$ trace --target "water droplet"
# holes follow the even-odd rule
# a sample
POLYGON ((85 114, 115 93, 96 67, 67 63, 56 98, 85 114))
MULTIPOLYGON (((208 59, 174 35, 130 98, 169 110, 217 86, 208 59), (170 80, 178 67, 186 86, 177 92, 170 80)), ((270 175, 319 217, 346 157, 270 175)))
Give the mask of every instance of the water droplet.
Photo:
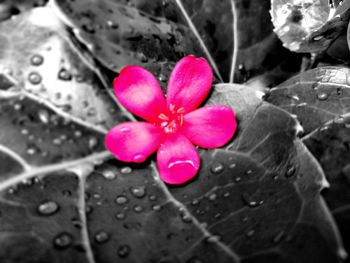
POLYGON ((199 200, 195 199, 194 200, 193 199, 191 203, 194 207, 195 206, 199 204, 199 200))
POLYGON ((55 202, 51 201, 47 201, 39 205, 37 209, 40 214, 45 215, 52 215, 56 213, 59 209, 59 205, 55 202))
POLYGON ((50 118, 49 112, 46 110, 42 109, 38 111, 38 116, 41 122, 45 124, 47 124, 49 122, 50 118))
POLYGON ((191 216, 186 210, 182 209, 180 211, 180 216, 183 222, 186 223, 191 223, 193 219, 192 218, 191 216))
POLYGON ((39 73, 35 72, 31 72, 28 77, 29 82, 34 85, 37 85, 41 83, 42 79, 41 75, 39 73))
POLYGON ((213 194, 209 195, 209 200, 214 201, 216 200, 217 196, 214 192, 213 194))
POLYGON ((239 182, 241 181, 241 177, 236 177, 235 176, 234 181, 238 183, 239 182))
POLYGON ((108 180, 112 180, 116 178, 116 175, 114 171, 110 169, 106 169, 102 171, 102 174, 104 177, 105 178, 108 180))
POLYGON ((120 170, 122 174, 130 174, 132 171, 131 167, 126 166, 126 167, 121 168, 121 170, 120 170))
POLYGON ((115 216, 116 219, 121 220, 125 219, 126 216, 125 213, 117 213, 115 216))
POLYGON ((31 64, 35 66, 39 66, 43 63, 44 59, 41 55, 35 55, 31 57, 31 64))
POLYGON ((255 231, 254 230, 250 230, 246 233, 247 237, 252 237, 255 233, 255 231))
POLYGON ((29 155, 33 155, 38 151, 33 147, 29 147, 28 149, 27 147, 26 153, 29 155))
POLYGON ((317 94, 317 98, 322 101, 327 100, 328 96, 328 94, 323 92, 317 94))
POLYGON ((16 111, 20 111, 22 109, 22 105, 18 103, 16 103, 14 104, 14 108, 16 111))
POLYGON ((120 247, 119 245, 118 252, 119 257, 124 258, 128 256, 129 256, 131 250, 129 246, 127 245, 121 245, 120 247))
POLYGON ((138 213, 142 212, 144 210, 142 206, 137 205, 135 206, 134 206, 133 210, 138 213))
POLYGON ((229 192, 225 192, 223 195, 223 197, 227 198, 231 195, 230 194, 229 192))
POLYGON ((143 198, 146 194, 146 188, 143 186, 136 186, 138 187, 134 187, 130 188, 130 191, 133 195, 134 196, 138 198, 143 198))
POLYGON ((231 169, 236 167, 236 163, 233 163, 229 165, 229 169, 230 167, 231 169))
POLYGON ((278 243, 282 238, 284 234, 284 231, 282 231, 278 233, 273 239, 273 243, 278 243))
POLYGON ((127 197, 123 195, 119 195, 115 200, 115 201, 118 205, 122 205, 127 203, 128 201, 127 197))
POLYGON ((255 207, 259 206, 263 204, 263 201, 262 200, 260 201, 255 200, 252 196, 247 193, 243 193, 242 198, 245 203, 250 207, 255 207))
POLYGON ((102 232, 98 232, 94 237, 95 242, 98 243, 104 243, 108 241, 110 237, 108 233, 104 231, 100 231, 102 232))
POLYGON ((211 172, 215 174, 219 174, 219 173, 223 172, 224 168, 224 165, 220 163, 216 163, 214 164, 213 164, 211 168, 211 172))
POLYGON ((73 240, 73 239, 72 235, 66 232, 62 232, 64 233, 61 233, 55 237, 53 242, 55 247, 61 249, 67 248, 72 244, 73 240))
POLYGON ((287 168, 285 175, 286 177, 290 177, 294 175, 296 170, 295 166, 291 165, 288 165, 287 168))
POLYGON ((90 149, 94 149, 95 147, 96 145, 97 147, 98 141, 96 137, 90 137, 89 142, 89 147, 90 149))
POLYGON ((247 175, 249 175, 253 173, 253 170, 249 169, 244 173, 247 175))
POLYGON ((63 68, 59 71, 58 76, 58 78, 61 80, 66 81, 70 81, 72 78, 72 74, 64 68, 63 68))
POLYGON ((78 130, 74 132, 74 136, 77 138, 80 138, 82 136, 82 132, 78 130))
POLYGON ((209 243, 216 243, 220 241, 221 237, 217 235, 213 235, 209 237, 205 240, 209 243))
POLYGON ((161 206, 159 205, 153 205, 152 208, 152 210, 157 211, 161 210, 161 206))
POLYGON ((150 195, 149 198, 149 200, 154 201, 158 198, 154 195, 150 195))

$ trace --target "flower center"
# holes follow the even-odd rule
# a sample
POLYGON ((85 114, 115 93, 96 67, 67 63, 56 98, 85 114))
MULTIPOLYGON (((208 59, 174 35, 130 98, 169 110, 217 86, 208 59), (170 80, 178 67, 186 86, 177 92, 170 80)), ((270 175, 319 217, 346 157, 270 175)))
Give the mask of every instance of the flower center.
POLYGON ((159 126, 163 129, 165 133, 174 133, 183 125, 185 108, 181 107, 177 109, 176 109, 175 105, 171 104, 170 104, 168 113, 167 114, 161 113, 158 117, 160 120, 159 126))

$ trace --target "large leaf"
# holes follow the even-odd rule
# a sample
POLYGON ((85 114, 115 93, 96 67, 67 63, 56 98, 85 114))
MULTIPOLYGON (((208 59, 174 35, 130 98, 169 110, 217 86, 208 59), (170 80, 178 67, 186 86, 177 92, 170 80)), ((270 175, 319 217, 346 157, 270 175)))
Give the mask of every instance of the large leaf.
POLYGON ((32 11, 0 24, 0 70, 10 75, 7 77, 0 73, 0 80, 9 84, 1 86, 0 90, 18 94, 23 94, 42 101, 68 117, 84 123, 102 129, 110 127, 121 119, 114 106, 114 102, 109 96, 102 83, 93 69, 92 59, 83 54, 73 45, 72 40, 60 22, 49 8, 37 8, 32 11), (12 86, 11 82, 22 84, 12 86))
POLYGON ((235 85, 218 85, 208 103, 222 103, 230 105, 235 110, 239 124, 239 131, 227 150, 201 151, 201 169, 196 179, 180 187, 168 187, 159 179, 154 163, 130 167, 115 160, 99 161, 110 157, 103 150, 103 134, 70 119, 67 125, 64 117, 40 102, 38 98, 1 92, 2 114, 0 118, 5 129, 0 138, 1 148, 1 158, 10 166, 2 170, 4 176, 0 185, 2 196, 0 203, 0 237, 2 250, 0 258, 9 262, 114 262, 119 259, 129 262, 235 262, 337 262, 344 254, 333 222, 319 194, 325 183, 322 172, 316 162, 296 136, 298 124, 289 114, 261 100, 253 90, 235 85), (48 120, 40 113, 44 111, 57 117, 48 120), (36 150, 24 149, 24 143, 34 144, 36 150), (53 139, 59 136, 60 143, 53 139))
POLYGON ((11 18, 13 15, 17 15, 22 12, 25 11, 29 10, 34 7, 43 6, 49 1, 47 0, 2 0, 0 3, 0 21, 2 21, 11 18))
POLYGON ((58 13, 74 31, 78 38, 84 43, 103 65, 116 72, 126 65, 131 64, 137 64, 146 67, 156 74, 161 81, 166 80, 173 64, 186 54, 194 54, 198 56, 206 56, 211 63, 218 80, 242 82, 252 77, 276 69, 287 75, 299 68, 295 64, 301 61, 296 56, 292 56, 281 44, 272 31, 272 26, 269 13, 270 0, 258 1, 225 0, 220 2, 208 0, 193 1, 169 0, 164 1, 160 0, 148 1, 144 0, 116 1, 107 0, 99 1, 92 1, 55 1, 58 13))
POLYGON ((350 176, 349 172, 350 164, 350 102, 349 69, 345 68, 329 67, 325 67, 306 72, 289 80, 278 87, 272 90, 267 100, 297 115, 298 119, 302 121, 305 131, 303 141, 320 163, 330 184, 330 188, 324 191, 324 196, 339 226, 347 251, 350 251, 349 229, 350 215, 349 204, 350 200, 349 181, 350 176))

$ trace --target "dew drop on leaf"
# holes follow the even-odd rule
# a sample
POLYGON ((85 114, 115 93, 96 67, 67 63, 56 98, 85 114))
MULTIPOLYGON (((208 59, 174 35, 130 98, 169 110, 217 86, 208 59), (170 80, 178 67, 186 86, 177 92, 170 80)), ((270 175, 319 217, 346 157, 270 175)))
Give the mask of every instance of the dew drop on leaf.
POLYGON ((124 258, 128 256, 129 256, 131 250, 129 246, 127 245, 121 245, 120 247, 119 245, 118 252, 119 257, 124 258))
POLYGON ((72 80, 72 75, 69 71, 64 68, 63 68, 59 71, 58 76, 58 77, 60 80, 67 81, 68 81, 72 80))
POLYGON ((98 232, 94 237, 95 242, 100 244, 104 243, 108 241, 110 237, 108 233, 104 231, 100 231, 102 232, 98 232))
POLYGON ((117 213, 115 216, 116 219, 121 220, 125 219, 126 216, 125 213, 117 213))
POLYGON ((55 237, 53 242, 55 247, 59 249, 63 249, 67 248, 72 244, 73 240, 72 235, 66 232, 62 232, 64 233, 61 233, 55 237))
POLYGON ((213 194, 209 195, 209 197, 208 197, 210 201, 215 201, 217 196, 214 192, 213 194))
POLYGON ((42 109, 38 111, 38 116, 41 122, 45 124, 47 124, 49 122, 50 118, 49 112, 43 109, 42 109))
POLYGON ((131 187, 130 189, 130 193, 131 191, 132 195, 138 198, 143 198, 146 194, 146 188, 143 186, 138 186, 136 187, 131 187))
POLYGON ((118 205, 122 205, 127 203, 128 201, 127 197, 123 195, 119 195, 115 200, 115 201, 118 205))
POLYGON ((328 94, 323 92, 322 93, 318 93, 317 96, 317 98, 321 101, 327 100, 328 98, 328 94))
POLYGON ((152 208, 152 210, 156 211, 160 211, 161 210, 161 206, 159 205, 153 205, 152 208))
POLYGON ((44 58, 40 55, 35 55, 31 57, 31 64, 35 66, 39 66, 42 65, 42 64, 44 60, 44 58))
POLYGON ((139 213, 143 211, 145 209, 141 206, 139 205, 135 205, 137 206, 134 206, 133 210, 137 213, 139 213))
POLYGON ((255 233, 255 231, 253 230, 249 230, 246 234, 247 237, 252 237, 255 233))
POLYGON ((42 79, 41 75, 39 73, 35 72, 31 72, 28 77, 29 82, 34 85, 37 85, 41 83, 42 79))
POLYGON ((211 172, 215 174, 219 174, 219 173, 223 172, 224 168, 224 165, 221 163, 216 163, 214 164, 213 164, 211 168, 211 172))
POLYGON ((56 213, 59 209, 59 205, 55 202, 51 201, 47 201, 39 205, 37 209, 39 214, 46 215, 52 215, 56 213))
POLYGON ((103 177, 108 180, 112 180, 116 178, 116 176, 115 172, 109 169, 105 169, 102 173, 103 177))
POLYGON ((121 168, 121 173, 124 174, 130 174, 132 171, 131 167, 126 167, 128 166, 121 168))
POLYGON ((295 166, 291 165, 289 165, 288 167, 287 165, 287 170, 285 174, 286 177, 290 177, 294 175, 296 170, 295 166))

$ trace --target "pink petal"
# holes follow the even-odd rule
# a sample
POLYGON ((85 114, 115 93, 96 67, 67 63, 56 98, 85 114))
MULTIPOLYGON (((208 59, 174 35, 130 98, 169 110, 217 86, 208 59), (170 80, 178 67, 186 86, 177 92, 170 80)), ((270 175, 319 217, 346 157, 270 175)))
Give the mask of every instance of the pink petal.
POLYGON ((230 107, 219 105, 214 105, 212 106, 206 106, 189 113, 184 116, 184 124, 181 131, 191 142, 203 148, 213 148, 220 147, 226 144, 232 137, 236 129, 237 124, 234 113, 230 107))
POLYGON ((134 114, 144 119, 152 122, 157 120, 158 115, 165 112, 165 100, 159 84, 153 75, 146 70, 138 66, 127 66, 121 70, 120 74, 114 81, 114 90, 117 98, 125 108, 134 114))
POLYGON ((200 163, 200 159, 198 154, 195 148, 192 144, 186 137, 179 133, 169 134, 167 138, 164 142, 160 147, 157 154, 157 163, 160 174, 161 179, 165 182, 169 184, 181 184, 188 181, 193 178, 196 174, 199 168, 200 163))
POLYGON ((106 137, 105 142, 106 147, 110 151, 120 160, 126 162, 134 162, 138 163, 142 162, 158 148, 165 138, 165 135, 161 129, 157 126, 153 125, 149 123, 141 122, 127 122, 116 126, 110 130, 106 137))
POLYGON ((213 76, 212 70, 210 66, 207 61, 203 58, 196 58, 193 56, 187 56, 180 60, 176 65, 174 69, 171 74, 168 85, 167 96, 167 106, 169 110, 170 104, 174 104, 177 109, 183 107, 185 110, 185 112, 189 112, 198 107, 203 101, 207 96, 210 90, 212 82, 213 76))

